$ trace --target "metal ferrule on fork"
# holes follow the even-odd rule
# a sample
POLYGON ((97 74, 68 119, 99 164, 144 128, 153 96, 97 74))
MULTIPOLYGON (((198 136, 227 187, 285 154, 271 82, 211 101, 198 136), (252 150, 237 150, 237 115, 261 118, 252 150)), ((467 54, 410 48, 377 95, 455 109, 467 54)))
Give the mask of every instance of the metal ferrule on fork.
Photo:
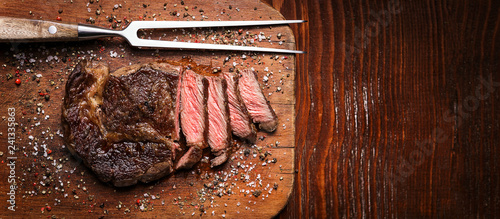
POLYGON ((78 39, 81 40, 88 40, 95 39, 103 37, 123 36, 121 35, 121 31, 107 29, 99 27, 81 24, 79 24, 78 27, 78 39))

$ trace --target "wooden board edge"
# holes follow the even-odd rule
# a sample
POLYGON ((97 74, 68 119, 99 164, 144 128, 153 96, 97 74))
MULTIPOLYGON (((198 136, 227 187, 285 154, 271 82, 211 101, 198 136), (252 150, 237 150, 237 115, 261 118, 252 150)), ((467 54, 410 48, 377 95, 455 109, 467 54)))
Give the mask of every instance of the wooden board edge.
MULTIPOLYGON (((286 199, 284 201, 281 205, 281 207, 269 218, 274 218, 280 213, 281 213, 288 203, 291 197, 295 184, 295 174, 296 176, 295 169, 295 149, 296 145, 295 144, 295 139, 294 141, 293 148, 292 171, 293 169, 292 176, 292 183, 290 188, 286 195, 286 199)), ((296 59, 296 55, 293 55, 293 68, 295 72, 294 79, 292 82, 292 87, 296 87, 297 70, 296 59)), ((294 91, 294 94, 292 98, 292 102, 291 107, 292 105, 293 119, 293 125, 295 126, 296 122, 295 120, 296 98, 296 94, 294 91)), ((283 20, 287 20, 286 19, 280 12, 270 5, 265 2, 263 2, 260 0, 258 1, 267 7, 268 7, 272 10, 276 11, 281 17, 283 20)), ((287 26, 287 27, 292 34, 291 35, 292 41, 295 44, 293 49, 297 49, 296 40, 292 30, 291 27, 287 26)), ((294 127, 293 137, 294 140, 296 136, 296 127, 294 127)))

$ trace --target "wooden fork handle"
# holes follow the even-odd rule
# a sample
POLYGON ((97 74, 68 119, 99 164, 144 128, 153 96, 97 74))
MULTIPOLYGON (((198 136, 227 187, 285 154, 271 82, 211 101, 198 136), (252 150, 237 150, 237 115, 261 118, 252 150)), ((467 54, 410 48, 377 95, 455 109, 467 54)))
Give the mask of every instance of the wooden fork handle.
POLYGON ((73 41, 78 40, 78 24, 73 24, 61 23, 49 21, 24 19, 5 17, 0 17, 0 42, 39 42, 62 41, 73 41))

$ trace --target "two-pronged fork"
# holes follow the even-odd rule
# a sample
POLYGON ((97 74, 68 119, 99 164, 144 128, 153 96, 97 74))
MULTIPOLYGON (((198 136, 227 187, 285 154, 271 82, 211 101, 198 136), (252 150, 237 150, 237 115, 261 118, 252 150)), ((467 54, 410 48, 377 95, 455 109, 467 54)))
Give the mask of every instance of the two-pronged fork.
POLYGON ((62 41, 70 41, 92 39, 103 37, 120 36, 126 39, 132 46, 148 48, 167 48, 190 49, 225 50, 266 52, 287 53, 305 53, 301 51, 270 48, 243 46, 197 43, 177 42, 169 41, 140 39, 137 35, 137 31, 141 29, 189 28, 224 27, 249 26, 280 25, 294 23, 303 23, 303 20, 278 20, 256 21, 133 21, 123 30, 114 30, 93 26, 81 24, 72 24, 47 21, 14 18, 4 17, 0 17, 0 42, 39 42, 62 41))

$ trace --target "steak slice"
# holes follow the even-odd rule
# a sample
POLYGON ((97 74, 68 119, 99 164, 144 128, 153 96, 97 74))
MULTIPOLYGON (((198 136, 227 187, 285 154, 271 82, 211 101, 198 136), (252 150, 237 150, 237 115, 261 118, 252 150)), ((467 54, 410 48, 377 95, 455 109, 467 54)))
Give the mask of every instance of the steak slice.
POLYGON ((186 153, 180 158, 176 165, 175 169, 186 169, 190 168, 199 161, 201 160, 203 150, 196 146, 192 146, 194 147, 190 147, 186 153))
POLYGON ((232 131, 234 135, 247 140, 251 143, 255 142, 256 138, 256 129, 254 125, 251 121, 250 117, 241 99, 238 95, 237 89, 237 81, 235 78, 236 76, 232 73, 224 73, 223 75, 227 83, 227 90, 228 102, 230 113, 230 124, 232 131))
POLYGON ((258 82, 256 73, 251 70, 248 69, 241 71, 241 75, 237 83, 238 91, 245 106, 254 123, 259 123, 259 128, 263 130, 268 132, 272 132, 276 130, 278 122, 277 116, 265 97, 260 87, 258 82))
POLYGON ((223 163, 227 160, 227 149, 231 141, 231 131, 229 119, 229 110, 227 102, 227 94, 226 90, 227 86, 226 81, 223 77, 213 76, 207 76, 209 84, 207 105, 209 122, 208 133, 208 143, 212 151, 216 158, 212 159, 211 164, 212 167, 217 166, 223 163))
POLYGON ((144 65, 134 65, 121 69, 110 75, 108 67, 101 64, 83 61, 77 65, 67 81, 62 113, 63 128, 69 150, 83 161, 97 176, 102 182, 109 182, 117 186, 127 186, 135 184, 139 181, 148 182, 158 179, 172 172, 175 150, 180 146, 176 142, 179 138, 178 126, 176 127, 175 115, 178 110, 178 83, 180 83, 180 68, 163 63, 155 63, 144 65))
POLYGON ((180 159, 175 169, 187 168, 191 168, 194 163, 198 162, 201 158, 201 150, 207 147, 206 138, 207 140, 208 128, 207 126, 208 122, 207 110, 208 88, 208 83, 207 79, 191 70, 185 70, 183 76, 181 91, 180 120, 182 133, 185 135, 187 147, 190 147, 189 151, 180 159), (192 156, 196 154, 200 156, 192 156))

